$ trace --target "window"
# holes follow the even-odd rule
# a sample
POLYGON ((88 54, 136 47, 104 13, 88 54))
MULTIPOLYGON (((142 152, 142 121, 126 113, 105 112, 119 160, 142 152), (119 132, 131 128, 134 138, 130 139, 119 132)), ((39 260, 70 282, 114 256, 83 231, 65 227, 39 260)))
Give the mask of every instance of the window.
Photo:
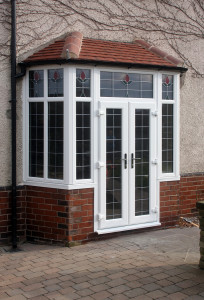
POLYGON ((63 108, 63 102, 49 102, 48 105, 48 178, 61 179, 63 179, 63 115, 64 117, 63 108))
POLYGON ((133 98, 153 98, 153 75, 145 74, 132 73, 112 72, 100 71, 100 93, 101 97, 121 97, 128 98, 126 97, 133 98))
POLYGON ((43 177, 44 159, 44 103, 42 102, 33 102, 29 103, 29 176, 34 177, 43 177))
MULTIPOLYGON (((162 173, 170 174, 175 172, 175 153, 176 146, 175 142, 176 140, 176 136, 174 136, 174 133, 176 120, 174 110, 175 112, 175 100, 174 91, 174 75, 164 74, 162 76, 162 173)), ((177 150, 176 152, 178 152, 178 148, 177 150)))
POLYGON ((44 74, 43 70, 36 70, 34 71, 30 71, 29 74, 29 97, 36 98, 40 97, 44 97, 44 74))
POLYGON ((162 172, 165 173, 172 173, 173 171, 173 104, 162 104, 162 172))
POLYGON ((64 94, 63 89, 63 69, 56 69, 52 70, 48 70, 48 96, 51 97, 63 97, 64 94))
POLYGON ((28 161, 29 169, 29 177, 48 179, 54 179, 63 180, 64 144, 64 104, 60 97, 64 96, 63 77, 63 69, 50 69, 48 70, 37 70, 29 71, 29 150, 29 163, 28 161), (45 79, 47 79, 48 90, 45 89, 45 79), (54 101, 49 100, 52 96, 54 101))
POLYGON ((173 100, 173 75, 162 75, 162 99, 165 100, 173 100))
POLYGON ((91 106, 90 102, 77 102, 76 105, 76 179, 89 179, 91 176, 91 110, 91 106))
POLYGON ((88 69, 76 69, 76 96, 79 97, 90 97, 91 95, 91 88, 90 90, 91 84, 91 71, 88 69))

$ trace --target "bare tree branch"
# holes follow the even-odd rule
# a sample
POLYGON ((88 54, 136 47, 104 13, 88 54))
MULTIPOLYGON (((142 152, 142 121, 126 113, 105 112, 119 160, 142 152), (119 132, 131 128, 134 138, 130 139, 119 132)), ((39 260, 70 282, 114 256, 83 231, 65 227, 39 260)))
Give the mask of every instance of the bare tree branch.
MULTIPOLYGON (((137 1, 133 0, 73 0, 69 1, 65 0, 57 0, 53 1, 49 0, 17 0, 17 45, 18 53, 22 53, 27 51, 32 47, 34 48, 50 40, 50 35, 56 37, 70 31, 77 30, 81 28, 93 33, 94 37, 103 38, 108 33, 115 33, 116 40, 122 31, 124 37, 136 36, 140 36, 155 42, 166 41, 171 49, 181 58, 185 60, 188 67, 198 74, 201 74, 200 66, 196 66, 188 54, 185 50, 187 44, 191 45, 192 42, 200 42, 204 40, 204 0, 141 0, 137 1)), ((0 0, 0 25, 4 34, 0 38, 1 55, 0 60, 2 60, 9 55, 8 49, 10 41, 10 1, 6 0, 0 0)))

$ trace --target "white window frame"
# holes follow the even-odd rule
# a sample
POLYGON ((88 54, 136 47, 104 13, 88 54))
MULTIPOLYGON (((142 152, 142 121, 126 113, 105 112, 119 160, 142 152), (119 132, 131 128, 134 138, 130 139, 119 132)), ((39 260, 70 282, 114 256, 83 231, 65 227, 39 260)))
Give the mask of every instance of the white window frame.
POLYGON ((73 158, 72 156, 73 164, 73 183, 74 185, 79 184, 88 184, 93 183, 94 173, 94 166, 93 162, 94 152, 94 146, 93 125, 94 105, 93 106, 94 100, 94 91, 93 76, 94 78, 93 72, 93 68, 91 67, 86 66, 83 68, 83 66, 77 66, 73 68, 73 106, 72 110, 73 114, 73 119, 72 121, 74 129, 73 132, 73 158), (91 132, 91 160, 90 158, 91 164, 91 174, 90 179, 77 179, 76 176, 76 106, 77 102, 86 102, 90 103, 90 112, 91 132), (90 97, 77 97, 76 94, 76 69, 88 69, 90 70, 91 77, 90 88, 90 97))
MULTIPOLYGON (((98 130, 98 118, 99 102, 108 100, 117 102, 125 98, 100 97, 100 71, 151 74, 153 75, 153 98, 128 98, 134 101, 142 102, 147 101, 156 101, 156 106, 158 114, 157 129, 157 135, 158 139, 156 142, 157 146, 158 160, 159 166, 157 176, 158 181, 171 181, 180 179, 179 154, 179 146, 180 102, 179 98, 180 94, 179 89, 180 74, 177 72, 160 71, 139 69, 131 69, 115 67, 110 68, 106 67, 94 67, 90 65, 70 65, 55 65, 37 66, 29 68, 23 83, 23 180, 25 184, 30 185, 59 188, 64 189, 97 188, 98 180, 98 174, 97 163, 99 159, 98 130), (28 169, 29 157, 29 130, 28 126, 29 114, 29 102, 40 102, 44 101, 44 131, 45 145, 47 145, 47 108, 48 102, 55 101, 64 101, 64 179, 60 180, 47 178, 47 169, 44 178, 29 177, 28 169), (91 103, 91 179, 76 179, 76 102, 83 102, 87 101, 91 103), (162 173, 162 139, 162 103, 169 103, 174 104, 174 173, 162 173), (48 69, 59 69, 64 68, 64 97, 48 97, 48 69), (91 69, 91 96, 86 98, 84 97, 76 97, 76 69, 91 69), (44 70, 44 98, 29 98, 29 70, 44 70), (162 74, 174 75, 174 100, 162 100, 162 74)), ((45 148, 45 154, 44 169, 47 165, 47 149, 45 148)))
MULTIPOLYGON (((63 108, 65 112, 65 102, 64 100, 66 96, 64 88, 64 97, 48 97, 48 70, 53 69, 58 69, 63 68, 64 70, 64 78, 66 78, 65 69, 59 65, 51 65, 49 66, 39 66, 33 67, 29 69, 26 75, 25 82, 25 99, 23 107, 24 118, 23 135, 24 139, 23 146, 23 153, 24 161, 23 159, 24 164, 23 169, 23 179, 24 183, 38 186, 53 187, 58 187, 65 184, 67 180, 65 173, 65 167, 64 170, 64 180, 54 179, 48 178, 48 168, 47 170, 48 162, 48 119, 48 102, 63 102, 64 105, 63 108), (37 177, 33 177, 29 176, 29 124, 29 103, 34 103, 39 102, 44 103, 44 177, 41 178, 37 177), (29 71, 34 70, 44 70, 44 97, 29 97, 29 71)), ((65 164, 65 160, 66 146, 63 142, 64 152, 64 166, 65 164)), ((64 129, 65 127, 65 117, 64 119, 64 129)), ((65 137, 65 131, 64 133, 64 139, 65 137)))
POLYGON ((165 71, 158 74, 158 94, 159 108, 158 113, 159 117, 158 139, 158 159, 160 163, 159 171, 159 175, 158 179, 161 181, 173 181, 180 180, 180 74, 172 72, 165 71), (162 104, 173 104, 173 114, 174 112, 173 121, 173 173, 166 173, 162 172, 162 104), (173 75, 173 100, 168 100, 162 99, 162 75, 173 75))

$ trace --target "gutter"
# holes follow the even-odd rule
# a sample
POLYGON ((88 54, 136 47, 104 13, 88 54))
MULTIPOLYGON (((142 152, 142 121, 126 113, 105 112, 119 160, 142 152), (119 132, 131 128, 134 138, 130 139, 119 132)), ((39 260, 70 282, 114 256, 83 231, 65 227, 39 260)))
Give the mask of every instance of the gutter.
POLYGON ((20 66, 24 65, 26 67, 37 66, 41 65, 54 64, 62 65, 60 64, 88 64, 96 66, 116 66, 128 68, 128 69, 133 68, 137 68, 146 69, 151 70, 149 69, 158 70, 165 70, 176 71, 181 73, 185 73, 188 69, 184 67, 178 66, 174 66, 154 65, 148 64, 130 63, 118 62, 116 61, 114 62, 94 60, 89 60, 73 59, 73 58, 68 60, 66 59, 59 59, 39 60, 29 60, 19 63, 20 66))

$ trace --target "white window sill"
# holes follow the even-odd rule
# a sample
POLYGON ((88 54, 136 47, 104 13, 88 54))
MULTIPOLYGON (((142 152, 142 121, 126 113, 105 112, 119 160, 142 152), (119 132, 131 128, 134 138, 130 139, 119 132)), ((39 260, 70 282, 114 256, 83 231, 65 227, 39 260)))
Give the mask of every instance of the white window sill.
POLYGON ((27 180, 23 182, 24 185, 40 187, 50 188, 61 189, 69 190, 80 189, 93 188, 97 185, 92 182, 83 183, 75 184, 66 184, 59 182, 61 183, 53 182, 49 182, 37 181, 27 180))
POLYGON ((180 176, 177 176, 173 174, 168 174, 170 175, 164 175, 158 178, 158 179, 160 182, 171 181, 179 181, 180 180, 180 176))

